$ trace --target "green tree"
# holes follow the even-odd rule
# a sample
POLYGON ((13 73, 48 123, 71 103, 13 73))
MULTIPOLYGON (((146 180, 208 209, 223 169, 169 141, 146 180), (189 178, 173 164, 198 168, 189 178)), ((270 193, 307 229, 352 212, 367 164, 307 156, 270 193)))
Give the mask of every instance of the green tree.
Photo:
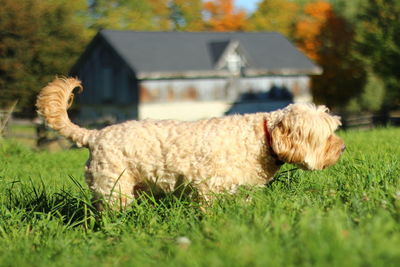
POLYGON ((385 89, 384 82, 371 71, 367 71, 367 76, 366 83, 361 94, 357 97, 350 100, 349 104, 347 107, 347 111, 353 112, 366 111, 377 111, 381 110, 385 95, 385 89))
POLYGON ((257 8, 247 21, 246 26, 246 30, 253 31, 275 31, 279 32, 288 37, 292 36, 293 27, 298 17, 299 13, 299 6, 295 3, 288 0, 264 0, 259 3, 257 8))
POLYGON ((384 104, 388 109, 400 106, 400 2, 397 0, 369 0, 365 7, 362 11, 358 18, 358 29, 357 48, 366 63, 371 68, 373 72, 377 74, 383 82, 385 87, 385 93, 384 104))
POLYGON ((363 6, 366 1, 367 0, 350 0, 352 1, 346 0, 331 0, 327 2, 330 2, 332 6, 336 13, 346 18, 346 20, 352 22, 350 23, 354 23, 357 17, 361 7, 363 6))
POLYGON ((46 0, 0 0, 1 7, 0 12, 0 106, 6 106, 17 99, 19 109, 26 112, 32 112, 37 91, 57 74, 66 75, 69 69, 82 51, 89 35, 85 30, 85 23, 82 13, 86 8, 86 0, 62 0, 58 1, 46 0))
POLYGON ((170 17, 172 22, 174 26, 174 30, 197 31, 203 30, 205 26, 202 17, 202 12, 203 4, 201 0, 172 0, 170 3, 170 17))
POLYGON ((98 30, 106 28, 110 29, 127 30, 170 30, 171 28, 170 17, 169 19, 170 12, 168 4, 169 0, 150 0, 146 1, 140 0, 93 0, 90 7, 92 22, 91 28, 97 31, 98 30))

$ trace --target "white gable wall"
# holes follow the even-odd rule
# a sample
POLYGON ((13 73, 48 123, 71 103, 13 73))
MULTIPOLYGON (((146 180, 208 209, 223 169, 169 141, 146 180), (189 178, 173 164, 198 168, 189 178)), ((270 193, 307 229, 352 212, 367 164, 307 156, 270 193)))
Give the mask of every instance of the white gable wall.
MULTIPOLYGON (((243 77, 239 79, 238 84, 239 92, 228 92, 228 80, 223 78, 209 79, 186 79, 164 80, 149 80, 141 81, 140 88, 155 97, 143 99, 139 100, 139 119, 151 118, 156 119, 169 119, 192 120, 211 117, 218 117, 223 115, 238 99, 241 94, 250 92, 255 93, 263 93, 267 92, 274 86, 281 87, 285 87, 294 95, 293 102, 312 102, 309 86, 310 86, 310 78, 306 76, 269 76, 267 77, 243 77), (192 91, 190 96, 186 95, 188 90, 192 91)), ((242 103, 239 105, 246 105, 257 109, 262 105, 268 105, 273 109, 281 107, 285 101, 266 101, 262 103, 259 102, 255 103, 242 103)))

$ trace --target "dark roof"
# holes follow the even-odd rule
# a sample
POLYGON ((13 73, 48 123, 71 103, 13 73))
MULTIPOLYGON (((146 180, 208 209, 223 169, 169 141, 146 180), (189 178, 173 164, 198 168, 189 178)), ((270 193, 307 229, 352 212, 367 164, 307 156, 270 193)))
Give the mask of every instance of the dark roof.
MULTIPOLYGON (((131 69, 135 70, 139 78, 148 78, 160 76, 189 76, 208 75, 212 73, 217 76, 227 71, 218 71, 215 65, 219 58, 232 41, 237 41, 246 52, 248 64, 245 72, 251 75, 274 74, 321 74, 321 69, 300 52, 281 34, 273 32, 260 32, 256 33, 240 32, 147 32, 103 30, 95 37, 104 39, 115 51, 131 69)), ((74 66, 75 70, 83 58, 74 66)))

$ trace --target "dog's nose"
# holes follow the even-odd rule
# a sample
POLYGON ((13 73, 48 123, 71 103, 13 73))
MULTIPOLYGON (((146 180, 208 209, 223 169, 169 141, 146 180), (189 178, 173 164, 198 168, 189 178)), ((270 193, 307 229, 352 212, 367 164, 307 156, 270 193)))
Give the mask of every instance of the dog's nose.
POLYGON ((343 153, 345 151, 346 147, 345 143, 344 145, 343 143, 341 150, 343 153))

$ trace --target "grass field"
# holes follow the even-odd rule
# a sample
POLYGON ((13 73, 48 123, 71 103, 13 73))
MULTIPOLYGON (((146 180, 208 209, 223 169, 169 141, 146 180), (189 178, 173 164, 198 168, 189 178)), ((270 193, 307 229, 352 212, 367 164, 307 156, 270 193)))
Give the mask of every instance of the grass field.
MULTIPOLYGON (((341 132, 348 149, 338 164, 324 171, 310 172, 299 170, 282 172, 274 183, 264 188, 254 189, 244 187, 238 195, 222 195, 202 212, 195 203, 170 197, 157 202, 150 198, 138 200, 129 211, 97 214, 90 207, 90 195, 83 179, 83 166, 88 155, 86 150, 74 150, 59 152, 38 152, 12 141, 0 141, 0 266, 312 266, 400 266, 400 129, 390 128, 356 132, 341 132)), ((294 168, 285 164, 283 171, 294 168)))

